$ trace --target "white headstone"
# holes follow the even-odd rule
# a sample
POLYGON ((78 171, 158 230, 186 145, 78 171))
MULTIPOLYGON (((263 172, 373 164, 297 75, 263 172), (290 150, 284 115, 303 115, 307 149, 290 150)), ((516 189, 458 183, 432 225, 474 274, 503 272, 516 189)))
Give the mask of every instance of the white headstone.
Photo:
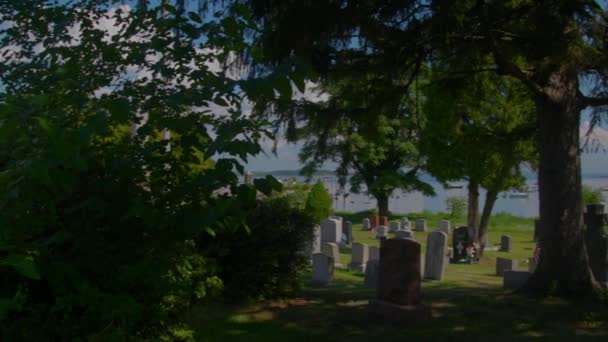
POLYGON ((369 258, 369 249, 368 245, 359 243, 353 243, 352 248, 352 254, 351 262, 349 265, 349 269, 359 272, 365 272, 366 264, 369 258))
POLYGON ((321 251, 324 254, 330 257, 334 260, 334 265, 336 268, 340 268, 343 266, 340 262, 340 258, 338 245, 335 243, 323 243, 321 251))
POLYGON ((388 228, 385 226, 379 226, 377 229, 376 237, 379 239, 386 238, 388 238, 388 228))
POLYGON ((366 231, 371 230, 371 223, 369 218, 364 218, 362 222, 362 230, 366 231))
POLYGON ((410 223, 407 217, 403 217, 401 220, 401 229, 406 230, 410 230, 410 223))
POLYGON ((427 242, 425 258, 425 266, 424 277, 425 279, 442 280, 444 276, 446 265, 446 257, 448 237, 446 234, 440 231, 430 233, 427 237, 427 242))
POLYGON ((390 233, 394 233, 400 230, 401 229, 401 225, 400 222, 390 222, 389 225, 389 231, 390 233))
POLYGON ((379 260, 380 258, 380 251, 379 247, 371 246, 373 247, 369 247, 369 260, 379 260))
POLYGON ((321 228, 319 225, 315 225, 313 229, 312 253, 313 254, 322 252, 321 251, 321 228))
POLYGON ((426 220, 424 219, 417 219, 416 222, 415 230, 418 231, 426 231, 426 220))
POLYGON ((448 220, 441 220, 439 224, 439 228, 438 231, 442 232, 449 236, 451 233, 451 222, 448 220))
POLYGON ((330 242, 337 243, 341 243, 342 233, 342 226, 341 222, 335 219, 329 219, 321 221, 321 239, 322 243, 330 242))
POLYGON ((395 238, 399 238, 406 239, 404 238, 414 239, 414 233, 411 231, 407 230, 399 230, 401 231, 397 231, 395 235, 395 238))
POLYGON ((330 283, 333 279, 334 273, 334 259, 322 253, 315 253, 312 258, 313 262, 312 269, 313 269, 312 276, 312 285, 319 286, 325 286, 330 283))

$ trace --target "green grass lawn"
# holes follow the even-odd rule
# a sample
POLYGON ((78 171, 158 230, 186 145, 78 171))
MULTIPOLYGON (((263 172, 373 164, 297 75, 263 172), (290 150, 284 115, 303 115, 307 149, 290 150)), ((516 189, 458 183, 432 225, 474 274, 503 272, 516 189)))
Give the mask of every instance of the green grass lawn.
MULTIPOLYGON (((415 337, 414 341, 443 340, 474 340, 486 339, 505 341, 542 337, 548 340, 570 341, 579 340, 608 340, 608 307, 607 303, 570 302, 555 298, 548 298, 541 300, 520 297, 502 289, 502 278, 495 276, 495 259, 499 256, 520 259, 520 270, 527 269, 527 263, 521 262, 532 254, 534 245, 532 241, 533 220, 497 215, 490 228, 490 242, 497 245, 502 234, 509 234, 513 239, 513 251, 509 253, 493 251, 487 251, 478 265, 452 264, 448 265, 444 282, 422 281, 422 302, 431 307, 432 318, 422 322, 396 325, 374 319, 367 311, 368 300, 375 297, 375 291, 363 287, 363 275, 344 270, 337 270, 333 284, 323 288, 311 288, 305 285, 304 290, 297 298, 238 306, 219 305, 202 307, 187 314, 186 321, 196 328, 196 338, 200 341, 399 341, 407 337, 415 337)), ((356 241, 373 246, 380 245, 370 232, 361 231, 360 216, 341 213, 344 218, 353 220, 356 241)), ((435 230, 441 217, 437 215, 426 214, 428 232, 435 230)), ((415 239, 425 247, 427 233, 415 232, 415 239)), ((341 250, 341 262, 346 265, 350 259, 350 249, 341 250)), ((305 274, 302 281, 307 281, 311 275, 305 274)), ((452 228, 464 222, 452 222, 452 228)))

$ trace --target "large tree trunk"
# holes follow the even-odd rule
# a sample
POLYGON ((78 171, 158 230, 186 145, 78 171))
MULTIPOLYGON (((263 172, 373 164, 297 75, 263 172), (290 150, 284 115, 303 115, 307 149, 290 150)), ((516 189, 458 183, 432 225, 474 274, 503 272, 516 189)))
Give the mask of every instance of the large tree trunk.
POLYGON ((468 187, 468 209, 467 222, 469 234, 473 241, 477 241, 478 231, 479 197, 479 183, 474 180, 469 180, 468 187))
POLYGON ((552 75, 543 90, 543 95, 537 96, 536 103, 540 129, 539 144, 540 163, 538 176, 540 217, 539 235, 540 261, 535 272, 521 291, 533 294, 546 295, 555 287, 558 295, 579 297, 592 295, 596 286, 589 265, 583 234, 583 213, 581 189, 581 168, 579 140, 580 103, 578 99, 578 81, 576 73, 563 69, 552 75))
POLYGON ((378 213, 379 216, 384 216, 388 217, 389 215, 389 196, 387 195, 377 195, 376 198, 377 199, 378 213))
POLYGON ((480 244, 480 248, 479 255, 483 255, 483 252, 485 248, 485 236, 487 233, 488 228, 492 211, 498 195, 499 191, 495 189, 488 189, 481 217, 480 222, 477 238, 480 244))

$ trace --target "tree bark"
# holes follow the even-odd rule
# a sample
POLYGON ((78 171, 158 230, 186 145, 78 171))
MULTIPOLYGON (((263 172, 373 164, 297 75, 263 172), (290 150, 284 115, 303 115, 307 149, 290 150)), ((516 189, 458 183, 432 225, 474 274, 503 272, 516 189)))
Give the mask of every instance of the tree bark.
POLYGON ((387 195, 377 195, 376 198, 377 199, 378 213, 379 216, 384 216, 388 217, 389 215, 389 196, 387 195))
POLYGON ((499 191, 495 189, 488 189, 481 217, 478 234, 478 240, 480 243, 480 248, 479 253, 481 257, 485 248, 485 236, 487 233, 489 223, 492 211, 498 195, 499 191))
POLYGON ((555 288, 559 296, 574 297, 592 296, 597 285, 590 270, 583 234, 583 218, 579 129, 580 113, 582 106, 578 92, 579 84, 576 72, 563 68, 550 75, 541 95, 537 95, 536 102, 540 132, 539 139, 539 148, 540 160, 538 177, 540 218, 539 234, 540 260, 535 272, 521 291, 529 294, 546 295, 555 288))
POLYGON ((473 241, 477 241, 478 231, 479 196, 479 183, 474 180, 469 180, 468 187, 468 209, 467 222, 469 234, 473 241))

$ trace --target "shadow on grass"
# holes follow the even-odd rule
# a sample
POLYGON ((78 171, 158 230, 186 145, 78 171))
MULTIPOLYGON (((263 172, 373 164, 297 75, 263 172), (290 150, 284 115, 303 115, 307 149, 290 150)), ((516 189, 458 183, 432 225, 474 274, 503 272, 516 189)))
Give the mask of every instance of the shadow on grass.
POLYGON ((505 341, 542 337, 553 341, 596 340, 608 337, 608 307, 605 303, 569 302, 554 298, 536 300, 514 295, 497 287, 464 287, 460 284, 451 282, 425 282, 422 292, 423 304, 431 306, 432 316, 429 320, 403 325, 397 325, 378 321, 369 315, 367 308, 368 300, 375 297, 375 291, 362 286, 362 274, 340 271, 332 284, 323 288, 305 288, 300 297, 288 300, 268 302, 252 306, 218 306, 202 308, 189 314, 187 321, 197 329, 197 340, 202 341, 368 341, 376 339, 384 341, 397 341, 409 336, 419 340, 475 340, 491 338, 492 340, 505 341))

